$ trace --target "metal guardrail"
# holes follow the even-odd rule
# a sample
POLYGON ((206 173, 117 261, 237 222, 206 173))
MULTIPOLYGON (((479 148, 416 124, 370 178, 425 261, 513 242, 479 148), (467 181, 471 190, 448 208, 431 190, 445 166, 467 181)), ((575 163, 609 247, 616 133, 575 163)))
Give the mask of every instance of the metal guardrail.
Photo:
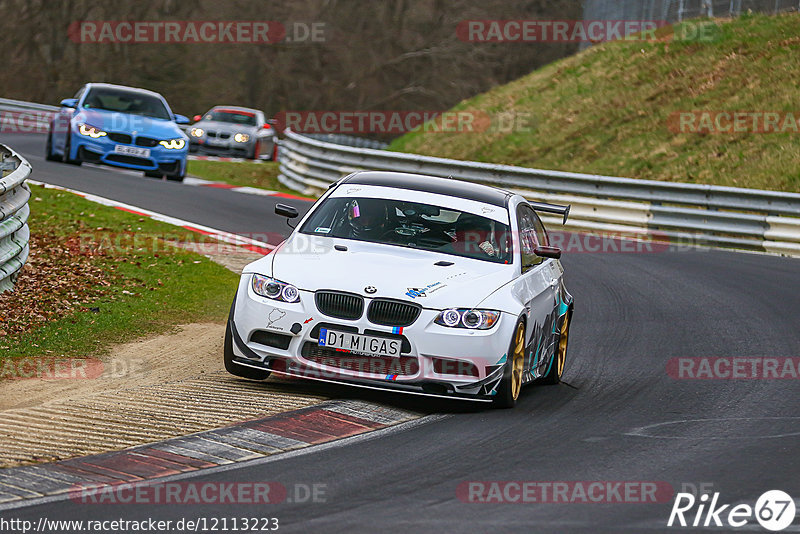
MULTIPOLYGON (((287 130, 281 144, 280 173, 279 180, 288 187, 306 193, 318 192, 345 175, 358 170, 386 170, 424 174, 481 183, 518 192, 533 200, 573 205, 567 229, 631 234, 691 245, 708 245, 800 255, 800 194, 695 184, 687 184, 533 169, 344 146, 320 141, 287 130)), ((559 224, 558 218, 543 216, 547 223, 559 224)))
POLYGON ((30 233, 27 223, 30 212, 28 201, 30 197, 30 191, 25 183, 31 172, 31 167, 27 161, 7 147, 0 145, 0 292, 11 290, 18 275, 27 260, 29 253, 29 241, 30 233))
POLYGON ((50 122, 54 115, 59 111, 59 107, 48 105, 0 98, 0 117, 3 127, 8 130, 26 133, 33 132, 47 133, 50 122))

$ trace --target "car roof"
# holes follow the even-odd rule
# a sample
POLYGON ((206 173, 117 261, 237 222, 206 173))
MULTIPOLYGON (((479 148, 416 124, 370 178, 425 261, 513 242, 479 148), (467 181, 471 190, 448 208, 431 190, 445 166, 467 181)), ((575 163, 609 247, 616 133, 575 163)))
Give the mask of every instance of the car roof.
POLYGON ((213 107, 212 107, 210 111, 218 109, 222 109, 236 111, 241 111, 251 113, 261 113, 261 111, 253 108, 249 108, 237 106, 218 105, 213 107))
POLYGON ((145 93, 157 97, 162 98, 162 95, 156 92, 149 90, 141 88, 113 84, 105 83, 100 83, 93 82, 86 84, 91 88, 107 88, 134 91, 145 93))
POLYGON ((415 174, 383 171, 362 171, 352 174, 344 179, 339 183, 381 186, 441 194, 480 202, 501 207, 506 207, 513 193, 492 187, 454 179, 415 174))

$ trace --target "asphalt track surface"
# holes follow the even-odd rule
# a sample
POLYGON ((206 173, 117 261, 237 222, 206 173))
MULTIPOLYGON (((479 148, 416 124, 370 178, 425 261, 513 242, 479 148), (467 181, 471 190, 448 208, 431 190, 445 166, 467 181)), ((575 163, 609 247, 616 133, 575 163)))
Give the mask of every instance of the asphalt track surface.
MULTIPOLYGON (((67 500, 3 512, 0 517, 31 519, 180 519, 186 517, 278 517, 281 532, 665 532, 698 529, 666 527, 673 499, 657 503, 557 503, 465 503, 456 495, 460 483, 471 481, 665 481, 679 492, 683 484, 711 484, 723 503, 754 502, 765 490, 778 489, 800 498, 800 400, 798 380, 674 380, 666 372, 670 357, 800 357, 800 260, 733 252, 685 250, 647 253, 576 253, 563 256, 568 287, 577 300, 564 379, 568 384, 526 387, 515 410, 498 411, 478 406, 318 386, 297 386, 341 398, 364 398, 435 415, 412 428, 377 435, 229 471, 196 475, 192 482, 276 481, 291 489, 296 484, 326 484, 325 502, 260 505, 82 505, 67 500)), ((100 169, 81 168, 42 161, 42 136, 0 136, 0 140, 30 158, 35 179, 86 191, 231 232, 284 232, 284 222, 271 214, 272 200, 231 192, 151 180, 100 169)), ((799 531, 797 519, 788 531, 799 531)), ((743 530, 761 531, 757 524, 743 530)))

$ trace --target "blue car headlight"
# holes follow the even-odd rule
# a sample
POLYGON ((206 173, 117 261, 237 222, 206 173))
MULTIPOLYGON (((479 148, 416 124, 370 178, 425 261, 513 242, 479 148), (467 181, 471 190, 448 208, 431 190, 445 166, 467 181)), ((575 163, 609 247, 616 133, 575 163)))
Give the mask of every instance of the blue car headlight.
POLYGON ((78 130, 81 135, 87 136, 96 139, 107 135, 108 133, 96 127, 87 124, 81 123, 78 126, 78 130))
POLYGON ((177 139, 163 140, 158 143, 167 149, 179 150, 185 147, 186 141, 182 138, 175 138, 177 139))
POLYGON ((254 274, 252 280, 252 287, 254 292, 259 295, 268 298, 289 303, 294 303, 300 301, 299 290, 294 286, 278 280, 258 274, 254 274))
POLYGON ((487 330, 492 328, 498 321, 500 316, 500 312, 496 311, 476 309, 449 309, 441 312, 434 321, 437 324, 451 328, 462 328, 482 330, 487 330))

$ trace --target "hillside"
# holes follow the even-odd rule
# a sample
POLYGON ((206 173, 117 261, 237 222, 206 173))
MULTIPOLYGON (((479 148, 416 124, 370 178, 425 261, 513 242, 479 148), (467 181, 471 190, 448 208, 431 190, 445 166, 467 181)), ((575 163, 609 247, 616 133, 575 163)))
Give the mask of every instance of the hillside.
POLYGON ((479 133, 409 133, 389 146, 394 150, 523 166, 649 179, 761 188, 800 192, 800 88, 800 14, 775 16, 750 15, 734 20, 716 21, 713 42, 679 42, 671 37, 680 29, 661 29, 658 40, 647 42, 613 42, 594 46, 576 55, 545 66, 520 79, 463 102, 454 109, 489 113, 510 112, 534 116, 534 127, 521 131, 490 131, 479 133), (756 124, 753 128, 753 115, 744 115, 740 122, 719 112, 756 112, 756 124), (687 117, 681 132, 680 112, 695 112, 696 128, 692 130, 692 114, 687 117), (707 132, 717 124, 734 132, 707 132))

